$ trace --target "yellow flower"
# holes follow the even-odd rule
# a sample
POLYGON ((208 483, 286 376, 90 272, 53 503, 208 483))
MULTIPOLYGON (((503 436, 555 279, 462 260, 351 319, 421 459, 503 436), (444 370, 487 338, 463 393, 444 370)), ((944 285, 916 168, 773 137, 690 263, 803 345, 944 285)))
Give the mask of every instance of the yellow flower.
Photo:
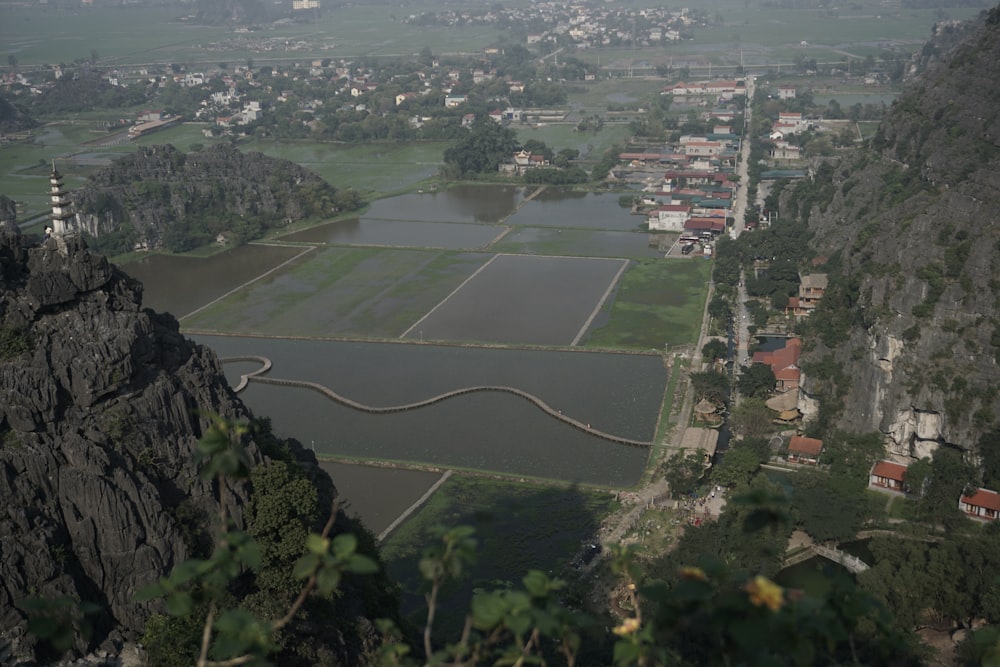
POLYGON ((766 606, 773 612, 779 611, 783 603, 783 588, 765 577, 759 575, 745 585, 745 589, 749 595, 751 603, 756 606, 766 606))
POLYGON ((679 569, 679 576, 683 579, 694 580, 706 582, 708 581, 708 577, 700 567, 686 566, 679 569))
POLYGON ((621 624, 613 629, 614 634, 623 637, 633 634, 639 629, 640 624, 638 618, 629 618, 624 620, 621 624))

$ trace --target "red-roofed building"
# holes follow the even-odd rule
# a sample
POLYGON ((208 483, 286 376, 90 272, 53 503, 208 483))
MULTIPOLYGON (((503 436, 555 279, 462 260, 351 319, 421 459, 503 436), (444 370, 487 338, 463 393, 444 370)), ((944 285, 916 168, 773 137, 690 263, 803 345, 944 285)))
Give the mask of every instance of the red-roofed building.
POLYGON ((869 487, 876 489, 884 489, 901 493, 904 493, 904 484, 907 467, 893 462, 883 460, 875 463, 872 468, 870 474, 869 487))
POLYGON ((791 437, 788 448, 787 460, 791 462, 807 464, 817 464, 822 450, 822 440, 795 435, 791 437))
POLYGON ((986 520, 996 520, 1000 515, 1000 493, 980 487, 975 493, 969 496, 964 495, 960 498, 959 505, 959 509, 971 517, 986 520))
POLYGON ((771 351, 759 351, 754 354, 751 362, 769 364, 776 379, 776 390, 782 392, 798 388, 801 372, 797 364, 801 350, 801 338, 789 338, 783 348, 771 351))
POLYGON ((684 223, 683 228, 685 231, 698 232, 709 231, 720 235, 725 229, 725 218, 699 217, 691 217, 684 223))

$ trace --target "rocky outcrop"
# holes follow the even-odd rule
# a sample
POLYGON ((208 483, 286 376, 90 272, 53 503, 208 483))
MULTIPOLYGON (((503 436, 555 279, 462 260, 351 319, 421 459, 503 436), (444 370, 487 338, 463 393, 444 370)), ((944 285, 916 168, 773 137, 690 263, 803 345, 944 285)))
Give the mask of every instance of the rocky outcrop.
POLYGON ((245 153, 224 142, 201 151, 186 154, 169 145, 142 147, 94 175, 84 187, 72 194, 78 212, 78 226, 99 240, 117 232, 118 236, 147 247, 163 246, 176 252, 214 241, 219 233, 228 233, 240 240, 253 239, 267 229, 315 215, 333 213, 338 192, 315 174, 292 162, 252 152, 245 153))
MULTIPOLYGON (((209 514, 215 507, 210 485, 200 479, 193 458, 193 446, 207 425, 201 410, 241 419, 249 415, 227 385, 215 355, 180 336, 175 319, 141 308, 141 285, 71 238, 62 251, 53 238, 40 244, 8 230, 0 232, 0 253, 3 269, 0 285, 0 505, 0 627, 17 655, 31 654, 32 639, 25 634, 24 598, 29 594, 97 601, 103 609, 96 626, 98 639, 136 637, 153 607, 133 601, 136 590, 160 577, 191 552, 185 537, 191 530, 177 509, 183 505, 209 514)), ((251 456, 259 462, 261 454, 251 445, 251 456)), ((235 489, 238 500, 246 490, 235 489)))
POLYGON ((1000 201, 1000 87, 987 73, 1000 59, 1000 12, 993 10, 968 31, 968 39, 927 62, 927 70, 914 80, 890 110, 870 147, 826 172, 836 191, 830 201, 812 211, 809 220, 820 253, 831 256, 831 286, 812 323, 817 342, 804 357, 804 366, 832 358, 842 377, 837 392, 829 391, 830 381, 807 373, 803 388, 811 395, 837 393, 841 407, 836 425, 854 431, 882 430, 890 453, 902 457, 923 457, 942 444, 973 450, 983 433, 995 427, 1000 419, 1000 299, 1000 229, 996 224, 1000 201))

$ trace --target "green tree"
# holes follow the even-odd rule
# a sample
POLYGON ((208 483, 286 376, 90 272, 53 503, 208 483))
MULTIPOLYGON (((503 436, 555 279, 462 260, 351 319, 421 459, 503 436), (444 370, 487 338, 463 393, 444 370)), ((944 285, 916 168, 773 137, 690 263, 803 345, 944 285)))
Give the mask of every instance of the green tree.
POLYGON ((468 134, 444 152, 445 172, 457 178, 497 172, 500 162, 511 159, 518 146, 516 134, 508 128, 503 127, 487 118, 479 118, 473 125, 468 134))
POLYGON ((725 342, 716 338, 713 338, 707 342, 702 348, 702 355, 704 359, 711 362, 717 359, 724 359, 728 354, 728 347, 725 342))
POLYGON ((774 373, 769 365, 761 363, 755 363, 742 367, 737 384, 739 392, 746 397, 767 397, 775 390, 776 380, 774 373))
POLYGON ((729 389, 728 379, 726 375, 713 370, 701 372, 694 372, 690 374, 691 383, 696 395, 699 399, 704 398, 718 404, 724 403, 728 395, 729 389))
POLYGON ((711 482, 727 487, 733 487, 747 484, 759 469, 760 465, 758 454, 750 447, 737 445, 725 452, 720 463, 711 469, 711 482))
POLYGON ((751 396, 740 401, 733 409, 729 424, 733 432, 748 438, 759 438, 774 431, 774 411, 767 407, 763 398, 751 396))
POLYGON ((669 486, 669 492, 673 498, 680 498, 688 495, 694 491, 705 473, 705 454, 701 452, 692 452, 678 451, 668 458, 661 466, 663 475, 669 486))

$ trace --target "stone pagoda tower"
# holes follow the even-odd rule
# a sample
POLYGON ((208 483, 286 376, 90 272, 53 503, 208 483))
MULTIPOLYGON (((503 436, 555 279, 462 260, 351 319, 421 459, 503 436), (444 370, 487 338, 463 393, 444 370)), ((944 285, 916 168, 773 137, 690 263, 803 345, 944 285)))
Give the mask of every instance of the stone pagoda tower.
POLYGON ((51 226, 46 230, 47 235, 55 239, 60 250, 66 252, 66 238, 75 236, 77 232, 76 217, 69 194, 64 188, 62 175, 57 171, 54 160, 50 177, 51 226))

